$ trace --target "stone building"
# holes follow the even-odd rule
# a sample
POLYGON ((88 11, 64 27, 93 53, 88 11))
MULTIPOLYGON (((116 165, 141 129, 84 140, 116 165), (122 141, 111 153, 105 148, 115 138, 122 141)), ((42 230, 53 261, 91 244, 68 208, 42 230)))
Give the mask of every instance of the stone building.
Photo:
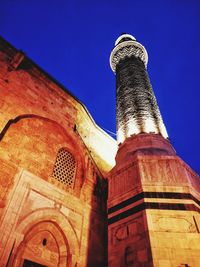
POLYGON ((130 35, 124 34, 117 39, 114 49, 111 53, 110 62, 112 70, 116 73, 117 87, 117 142, 97 126, 84 105, 65 88, 21 52, 1 38, 0 45, 0 196, 0 267, 46 267, 63 266, 74 267, 123 267, 127 266, 142 267, 178 267, 183 266, 200 267, 200 222, 199 213, 200 187, 198 175, 192 171, 190 167, 178 157, 168 139, 167 133, 146 70, 148 58, 145 48, 130 35))

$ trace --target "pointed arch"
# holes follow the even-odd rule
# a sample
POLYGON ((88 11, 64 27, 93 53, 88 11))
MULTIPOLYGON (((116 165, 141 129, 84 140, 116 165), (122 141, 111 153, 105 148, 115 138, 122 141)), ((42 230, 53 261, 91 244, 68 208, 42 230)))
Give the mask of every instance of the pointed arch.
MULTIPOLYGON (((6 159, 11 158, 12 162, 42 178, 51 182, 51 177, 58 152, 63 148, 70 152, 74 157, 76 161, 76 180, 73 192, 77 196, 79 195, 83 184, 85 175, 84 171, 85 171, 84 165, 85 165, 84 155, 85 151, 79 136, 74 131, 70 126, 66 125, 65 127, 56 121, 48 118, 33 114, 23 114, 8 121, 8 122, 0 134, 0 155, 6 159)), ((58 184, 60 188, 64 189, 66 188, 58 184)))
POLYGON ((15 259, 13 263, 13 267, 18 266, 22 259, 21 259, 26 247, 27 242, 31 239, 31 237, 39 231, 45 230, 51 232, 52 236, 54 237, 56 242, 59 243, 59 267, 70 266, 68 267, 74 266, 78 259, 80 251, 80 246, 78 238, 72 226, 67 218, 59 211, 54 209, 47 208, 45 209, 37 210, 25 217, 22 221, 18 226, 16 230, 17 235, 16 238, 14 256, 15 254, 15 259))

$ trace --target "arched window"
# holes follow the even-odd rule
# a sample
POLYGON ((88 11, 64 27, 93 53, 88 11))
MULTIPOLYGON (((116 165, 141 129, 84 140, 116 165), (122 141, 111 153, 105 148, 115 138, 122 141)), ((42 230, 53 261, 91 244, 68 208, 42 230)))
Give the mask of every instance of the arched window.
POLYGON ((75 159, 71 153, 64 148, 61 148, 58 152, 52 175, 52 177, 56 179, 60 182, 64 184, 69 188, 73 188, 74 187, 75 177, 76 167, 76 163, 75 159))

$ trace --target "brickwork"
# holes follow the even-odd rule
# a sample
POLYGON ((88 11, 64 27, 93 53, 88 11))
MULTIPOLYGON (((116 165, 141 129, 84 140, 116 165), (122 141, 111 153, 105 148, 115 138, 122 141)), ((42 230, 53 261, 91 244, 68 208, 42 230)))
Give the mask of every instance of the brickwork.
POLYGON ((110 147, 112 152, 116 143, 94 123, 87 110, 80 102, 23 54, 1 39, 0 44, 0 110, 1 114, 0 129, 0 237, 0 266, 22 266, 25 261, 34 262, 46 266, 106 266, 107 256, 106 239, 106 183, 104 176, 111 167, 111 162, 106 156, 104 147, 110 147), (58 158, 60 152, 65 150, 68 160, 58 158), (102 144, 100 149, 95 143, 96 138, 102 144))

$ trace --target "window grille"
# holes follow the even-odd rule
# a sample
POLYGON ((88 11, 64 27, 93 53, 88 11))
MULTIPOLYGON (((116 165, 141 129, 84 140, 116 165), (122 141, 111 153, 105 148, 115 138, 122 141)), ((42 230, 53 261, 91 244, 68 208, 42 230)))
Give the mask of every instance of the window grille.
POLYGON ((63 148, 61 148, 58 152, 56 160, 53 171, 52 177, 56 179, 60 182, 64 184, 69 188, 73 188, 75 179, 76 163, 76 162, 72 154, 65 149, 63 148))

